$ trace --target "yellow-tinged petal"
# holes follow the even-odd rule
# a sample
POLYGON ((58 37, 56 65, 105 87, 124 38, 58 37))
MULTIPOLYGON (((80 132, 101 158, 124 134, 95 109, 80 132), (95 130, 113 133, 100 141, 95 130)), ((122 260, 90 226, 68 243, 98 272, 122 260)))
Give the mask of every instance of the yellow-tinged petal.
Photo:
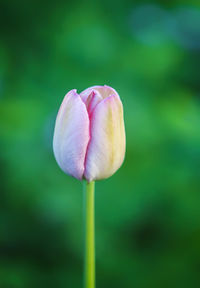
POLYGON ((115 94, 108 97, 103 100, 96 106, 91 115, 90 120, 90 140, 88 146, 86 155, 84 176, 88 181, 97 180, 109 177, 120 167, 124 159, 125 151, 125 132, 123 114, 123 107, 120 99, 118 95, 115 94))

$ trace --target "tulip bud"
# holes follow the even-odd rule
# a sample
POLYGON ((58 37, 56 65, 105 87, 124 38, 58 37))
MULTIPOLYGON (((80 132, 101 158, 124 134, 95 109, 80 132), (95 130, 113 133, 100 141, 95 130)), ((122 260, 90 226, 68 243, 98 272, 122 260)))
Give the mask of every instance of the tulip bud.
POLYGON ((57 116, 54 133, 53 144, 54 155, 59 166, 64 172, 80 180, 85 179, 89 182, 94 180, 98 180, 108 178, 117 171, 123 162, 125 153, 125 134, 123 114, 123 107, 119 95, 113 88, 106 86, 95 86, 89 88, 78 94, 75 89, 67 93, 62 103, 57 116))

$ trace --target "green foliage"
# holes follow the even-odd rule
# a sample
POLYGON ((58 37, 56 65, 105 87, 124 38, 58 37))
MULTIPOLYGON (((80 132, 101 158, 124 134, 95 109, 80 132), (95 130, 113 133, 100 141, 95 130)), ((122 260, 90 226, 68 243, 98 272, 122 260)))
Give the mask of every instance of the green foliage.
POLYGON ((200 130, 199 71, 200 63, 199 46, 200 25, 191 11, 199 12, 198 1, 190 1, 192 7, 182 6, 184 1, 171 1, 164 3, 159 0, 148 6, 149 1, 89 1, 84 3, 61 1, 4 1, 0 3, 1 18, 0 49, 0 176, 1 181, 0 208, 0 288, 82 287, 83 244, 82 199, 81 183, 65 175, 56 164, 52 150, 52 138, 55 118, 60 104, 66 92, 74 88, 80 91, 92 85, 110 85, 119 92, 124 105, 127 139, 126 159, 121 169, 112 178, 96 183, 96 235, 97 287, 138 288, 199 287, 200 241, 200 130), (145 11, 146 18, 136 17, 145 11), (148 18, 150 11, 154 17, 148 18))

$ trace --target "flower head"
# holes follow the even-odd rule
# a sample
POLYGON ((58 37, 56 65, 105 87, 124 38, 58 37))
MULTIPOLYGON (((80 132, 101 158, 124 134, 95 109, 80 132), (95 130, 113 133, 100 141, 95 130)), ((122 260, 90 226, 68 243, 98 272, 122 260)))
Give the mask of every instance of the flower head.
POLYGON ((64 172, 80 180, 85 179, 89 182, 95 180, 107 178, 116 172, 123 162, 125 153, 125 134, 122 103, 118 94, 113 88, 106 86, 94 86, 89 88, 78 94, 75 89, 67 93, 62 103, 57 116, 54 133, 53 144, 54 154, 58 164, 64 172))

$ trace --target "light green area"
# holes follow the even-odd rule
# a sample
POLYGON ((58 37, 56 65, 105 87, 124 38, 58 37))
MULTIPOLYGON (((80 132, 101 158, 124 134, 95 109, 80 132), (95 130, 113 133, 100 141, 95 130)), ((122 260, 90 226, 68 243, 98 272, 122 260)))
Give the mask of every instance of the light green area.
POLYGON ((82 183, 64 174, 58 166, 53 155, 52 142, 55 118, 64 95, 73 88, 79 92, 92 85, 110 85, 118 91, 123 103, 127 141, 126 156, 122 167, 109 179, 96 182, 95 203, 96 225, 96 288, 199 288, 200 236, 200 61, 200 49, 187 46, 199 44, 199 0, 148 1, 140 0, 93 0, 79 1, 0 0, 0 160, 0 288, 82 288, 84 260, 83 198, 82 183), (134 16, 137 9, 150 4, 155 6, 143 16, 134 16), (194 9, 184 17, 181 13, 189 8, 194 9), (179 15, 180 22, 174 22, 174 15, 179 15))
POLYGON ((95 185, 94 181, 87 183, 85 180, 83 184, 84 186, 84 206, 85 212, 84 210, 85 216, 85 252, 84 277, 84 287, 87 288, 95 288, 95 185))

